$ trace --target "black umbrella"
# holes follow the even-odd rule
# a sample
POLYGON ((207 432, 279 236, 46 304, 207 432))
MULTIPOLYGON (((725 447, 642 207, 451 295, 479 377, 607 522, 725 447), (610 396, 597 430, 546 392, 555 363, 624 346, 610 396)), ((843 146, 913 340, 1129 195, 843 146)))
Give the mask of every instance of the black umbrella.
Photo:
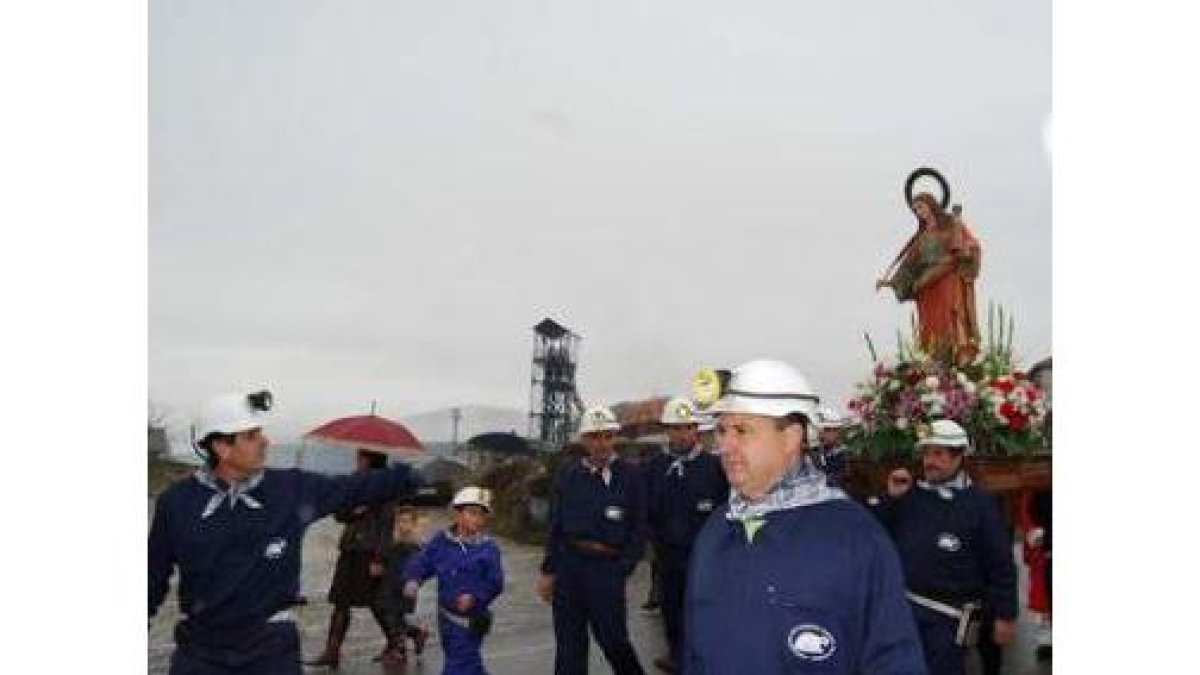
POLYGON ((466 442, 470 445, 481 450, 487 450, 505 454, 532 454, 532 449, 526 439, 512 432, 489 432, 474 436, 466 442))

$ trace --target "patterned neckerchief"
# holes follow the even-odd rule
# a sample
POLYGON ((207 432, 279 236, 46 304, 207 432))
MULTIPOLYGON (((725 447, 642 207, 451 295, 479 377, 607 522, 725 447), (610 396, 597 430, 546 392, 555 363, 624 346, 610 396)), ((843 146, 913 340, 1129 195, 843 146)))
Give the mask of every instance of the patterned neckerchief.
POLYGON ((827 476, 815 467, 807 454, 792 464, 776 484, 762 498, 752 501, 746 499, 735 491, 731 491, 727 520, 743 521, 760 518, 770 513, 807 506, 830 500, 847 498, 841 489, 827 485, 827 476))
POLYGON ((959 470, 954 477, 939 483, 933 483, 923 480, 917 481, 918 487, 925 490, 935 492, 942 498, 948 500, 954 499, 956 493, 966 489, 972 485, 972 481, 964 470, 959 470))
POLYGON ((260 470, 243 481, 231 485, 227 488, 222 487, 223 480, 219 479, 210 467, 203 467, 194 473, 195 480, 214 491, 201 515, 201 519, 206 519, 215 513, 223 501, 227 499, 232 510, 240 500, 248 508, 256 510, 262 508, 261 502, 247 494, 257 487, 261 482, 265 472, 260 470))

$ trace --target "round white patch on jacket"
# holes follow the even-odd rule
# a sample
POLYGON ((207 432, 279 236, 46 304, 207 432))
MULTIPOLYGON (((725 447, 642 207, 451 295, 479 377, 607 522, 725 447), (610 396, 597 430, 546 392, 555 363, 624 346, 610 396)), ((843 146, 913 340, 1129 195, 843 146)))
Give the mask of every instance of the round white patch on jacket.
POLYGON ((790 632, 787 641, 789 649, 799 658, 812 661, 823 661, 829 658, 836 649, 836 642, 833 636, 827 629, 815 624, 803 624, 794 627, 790 632))
POLYGON ((957 536, 951 533, 940 533, 937 539, 937 545, 939 549, 949 552, 958 552, 962 547, 962 542, 957 536))
POLYGON ((622 520, 624 513, 622 507, 618 506, 610 506, 606 508, 605 513, 606 518, 615 521, 622 520))
POLYGON ((287 546, 287 540, 281 537, 276 537, 270 541, 264 551, 264 557, 268 559, 275 559, 282 556, 287 546))

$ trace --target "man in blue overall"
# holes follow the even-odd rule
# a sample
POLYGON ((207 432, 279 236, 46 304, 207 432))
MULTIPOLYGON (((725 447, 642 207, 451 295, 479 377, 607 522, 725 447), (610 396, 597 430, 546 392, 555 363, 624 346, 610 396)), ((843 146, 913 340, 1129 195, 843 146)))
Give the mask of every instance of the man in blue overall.
POLYGON ((670 654, 653 662, 657 667, 668 672, 675 672, 682 655, 683 614, 688 562, 694 540, 711 514, 728 500, 729 486, 717 455, 705 451, 698 442, 698 424, 700 420, 694 404, 689 398, 677 397, 666 402, 660 418, 668 437, 668 452, 657 456, 646 465, 648 492, 648 521, 660 571, 662 595, 661 607, 670 654))
MULTIPOLYGON (((1012 544, 993 496, 972 484, 963 467, 964 455, 970 452, 969 437, 963 428, 952 420, 937 420, 918 441, 924 478, 911 490, 913 479, 907 469, 897 469, 888 476, 888 495, 873 507, 896 542, 931 675, 964 675, 966 650, 983 631, 991 631, 994 644, 1001 647, 1012 641, 1017 610, 1017 581, 1012 544)), ((989 660, 989 670, 999 671, 998 653, 989 660)))
POLYGON ((824 408, 818 412, 816 423, 818 434, 817 443, 813 453, 813 461, 819 469, 826 474, 829 484, 841 488, 849 452, 842 440, 842 436, 848 421, 836 411, 830 408, 824 408))
POLYGON ((262 429, 272 399, 268 392, 219 396, 208 403, 193 430, 207 465, 163 492, 157 500, 148 540, 149 614, 152 619, 168 592, 172 570, 179 569, 178 598, 183 619, 175 626, 176 649, 170 664, 170 675, 294 675, 301 672, 299 635, 289 611, 298 591, 303 536, 308 525, 331 513, 364 504, 376 504, 414 492, 419 482, 404 464, 336 479, 303 470, 264 469, 268 439, 262 429))
POLYGON ((542 599, 552 604, 556 648, 555 675, 584 675, 588 670, 589 625, 615 675, 639 675, 644 673, 628 636, 626 610, 626 581, 643 555, 646 532, 645 478, 632 466, 615 456, 614 437, 620 426, 610 409, 597 405, 584 411, 579 433, 587 455, 580 461, 568 462, 556 476, 547 543, 537 590, 542 599))
POLYGON ((732 490, 729 503, 710 517, 693 546, 686 598, 683 672, 690 675, 813 672, 840 674, 905 675, 926 673, 912 612, 906 600, 899 560, 885 532, 866 510, 831 486, 806 456, 809 429, 818 399, 803 376, 783 362, 760 360, 744 364, 731 373, 712 409, 718 416, 721 461, 732 490))

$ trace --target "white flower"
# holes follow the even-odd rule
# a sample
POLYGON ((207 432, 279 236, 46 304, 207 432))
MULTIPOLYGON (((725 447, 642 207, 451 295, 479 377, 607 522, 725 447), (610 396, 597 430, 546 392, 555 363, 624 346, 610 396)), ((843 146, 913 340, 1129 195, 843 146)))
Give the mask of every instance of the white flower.
POLYGON ((962 372, 958 372, 956 376, 957 381, 965 387, 968 386, 973 386, 966 374, 962 372))
POLYGON ((890 380, 887 385, 887 389, 894 391, 899 390, 902 384, 897 380, 890 380))
MULTIPOLYGON (((975 394, 977 390, 975 384, 969 381, 962 382, 962 390, 969 394, 975 394)), ((959 377, 962 377, 961 373, 959 377)))
POLYGON ((939 384, 939 379, 935 376, 930 376, 925 379, 924 384, 927 388, 934 389, 938 388, 939 384))
POLYGON ((909 421, 907 418, 901 417, 896 419, 895 424, 896 428, 902 430, 906 429, 908 425, 909 421))

